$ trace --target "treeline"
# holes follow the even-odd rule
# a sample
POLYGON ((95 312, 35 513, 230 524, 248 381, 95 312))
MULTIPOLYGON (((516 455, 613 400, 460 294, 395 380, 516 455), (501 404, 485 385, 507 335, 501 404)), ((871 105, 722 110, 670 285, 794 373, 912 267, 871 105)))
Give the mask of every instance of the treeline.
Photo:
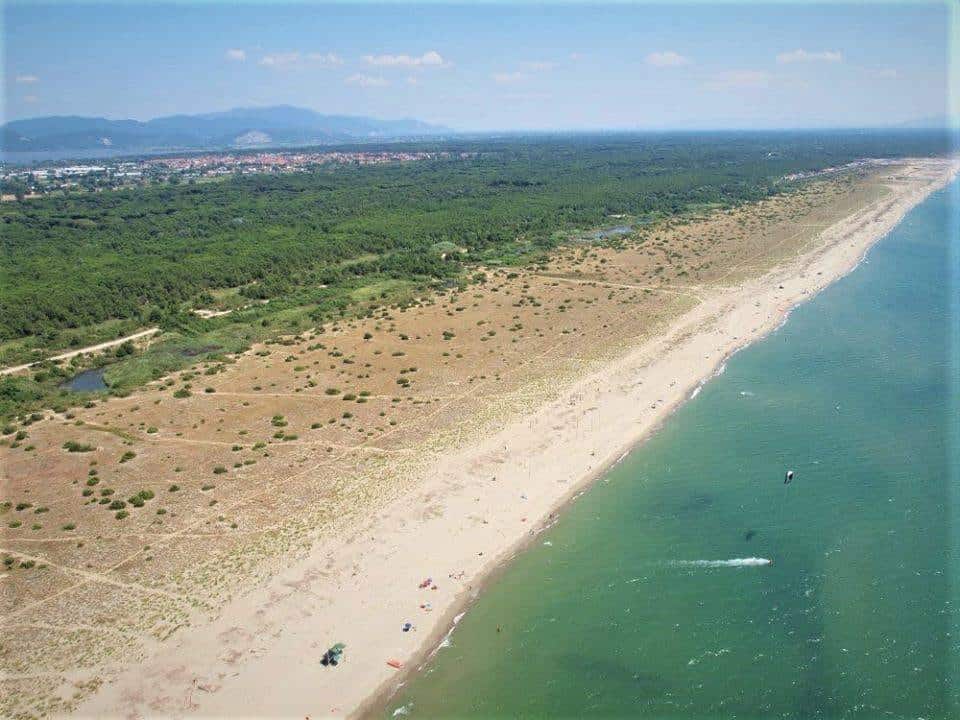
MULTIPOLYGON (((443 144, 439 148, 470 157, 369 167, 338 166, 308 174, 248 176, 215 182, 63 196, 0 206, 0 340, 55 333, 62 328, 82 327, 112 318, 161 318, 206 290, 239 286, 250 299, 270 298, 313 283, 332 285, 370 273, 395 277, 445 277, 457 274, 463 264, 515 256, 518 247, 549 248, 558 232, 600 225, 614 214, 673 214, 703 203, 730 205, 763 197, 776 190, 776 180, 786 174, 841 164, 858 158, 937 154, 949 150, 947 138, 936 133, 745 133, 621 135, 521 138, 443 144)), ((425 145, 404 145, 404 149, 432 149, 425 145)))

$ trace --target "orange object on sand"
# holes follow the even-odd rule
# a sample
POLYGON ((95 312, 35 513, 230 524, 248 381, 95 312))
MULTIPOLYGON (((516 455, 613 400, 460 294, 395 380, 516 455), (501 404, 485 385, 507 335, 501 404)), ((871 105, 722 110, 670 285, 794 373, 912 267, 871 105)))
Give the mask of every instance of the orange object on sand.
POLYGON ((400 669, 404 664, 400 661, 395 659, 391 659, 387 661, 387 665, 388 665, 396 669, 400 669))

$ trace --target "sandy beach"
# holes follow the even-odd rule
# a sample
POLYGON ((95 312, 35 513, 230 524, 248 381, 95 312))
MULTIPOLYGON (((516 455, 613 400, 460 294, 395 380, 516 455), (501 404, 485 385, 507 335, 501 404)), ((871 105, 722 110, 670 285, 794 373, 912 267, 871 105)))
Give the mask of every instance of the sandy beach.
POLYGON ((704 288, 698 302, 662 332, 558 389, 555 398, 502 425, 498 430, 471 439, 420 468, 409 490, 345 532, 321 539, 305 555, 247 593, 229 602, 212 621, 195 625, 164 642, 154 641, 141 664, 130 665, 75 711, 75 717, 337 717, 370 715, 430 655, 494 572, 519 551, 595 478, 655 429, 678 406, 721 369, 728 356, 782 324, 790 310, 857 266, 869 248, 903 218, 904 214, 958 173, 958 161, 918 160, 907 163, 887 180, 891 193, 822 230, 813 249, 780 263, 771 271, 733 286, 704 288), (335 668, 323 668, 318 661, 326 648, 338 641, 346 644, 346 662, 335 668))

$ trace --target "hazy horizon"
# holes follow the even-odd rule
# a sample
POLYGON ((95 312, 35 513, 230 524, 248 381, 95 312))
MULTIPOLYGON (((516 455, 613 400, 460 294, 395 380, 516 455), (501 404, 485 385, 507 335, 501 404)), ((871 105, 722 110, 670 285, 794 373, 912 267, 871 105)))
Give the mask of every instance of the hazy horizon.
MULTIPOLYGON (((450 127, 438 125, 444 132, 466 136, 482 136, 506 134, 545 135, 610 134, 690 132, 796 132, 882 130, 927 130, 956 129, 960 117, 948 115, 915 118, 892 124, 859 125, 759 126, 752 127, 740 126, 712 126, 691 124, 682 126, 644 126, 626 127, 598 126, 543 128, 509 127, 478 129, 450 127)), ((366 116, 359 113, 328 113, 322 108, 309 107, 302 105, 280 104, 274 105, 219 107, 194 113, 176 113, 146 117, 139 117, 96 115, 82 115, 71 113, 44 115, 32 115, 6 120, 3 124, 57 117, 100 118, 112 121, 125 121, 130 120, 144 123, 163 118, 177 116, 199 116, 223 114, 238 110, 265 110, 284 107, 311 111, 323 115, 341 115, 347 117, 367 117, 386 121, 423 119, 412 115, 400 116, 366 116)))

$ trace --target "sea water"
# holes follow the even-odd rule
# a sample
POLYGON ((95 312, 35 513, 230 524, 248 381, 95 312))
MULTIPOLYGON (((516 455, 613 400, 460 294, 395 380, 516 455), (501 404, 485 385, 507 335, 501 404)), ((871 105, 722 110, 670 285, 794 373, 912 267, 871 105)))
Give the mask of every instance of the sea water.
POLYGON ((956 673, 960 643, 957 521, 957 392, 957 182, 911 211, 855 271, 794 312, 784 327, 731 358, 724 372, 563 514, 562 519, 490 584, 431 661, 385 709, 412 717, 887 718, 960 718, 956 673))

